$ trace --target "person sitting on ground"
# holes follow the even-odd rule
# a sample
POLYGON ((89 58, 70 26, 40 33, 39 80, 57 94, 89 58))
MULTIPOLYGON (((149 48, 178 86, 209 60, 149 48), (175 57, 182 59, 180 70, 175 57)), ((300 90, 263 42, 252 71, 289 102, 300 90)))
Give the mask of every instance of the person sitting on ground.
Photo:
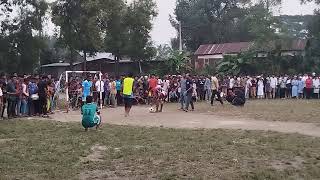
POLYGON ((96 127, 97 130, 100 127, 101 123, 101 118, 100 113, 98 109, 98 106, 94 103, 93 102, 93 97, 91 96, 87 96, 86 99, 86 104, 83 105, 81 110, 82 118, 82 125, 85 129, 85 131, 88 131, 88 128, 96 127))
POLYGON ((227 94, 226 100, 230 103, 235 106, 244 106, 244 105, 246 101, 245 94, 244 90, 240 89, 235 89, 233 93, 232 89, 229 89, 228 92, 228 96, 227 94))

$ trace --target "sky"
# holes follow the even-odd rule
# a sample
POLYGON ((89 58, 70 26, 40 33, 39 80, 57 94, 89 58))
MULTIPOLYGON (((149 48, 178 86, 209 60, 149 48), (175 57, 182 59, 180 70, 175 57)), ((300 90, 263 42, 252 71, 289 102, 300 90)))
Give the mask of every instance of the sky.
MULTIPOLYGON (((169 21, 169 14, 173 15, 176 0, 155 0, 157 4, 158 11, 158 15, 154 20, 153 25, 153 29, 151 33, 152 40, 153 40, 155 44, 170 44, 170 39, 176 36, 176 32, 175 30, 171 25, 169 21)), ((281 14, 294 15, 298 15, 313 14, 313 12, 316 7, 317 6, 313 3, 309 3, 305 5, 301 5, 299 0, 283 0, 282 6, 273 12, 278 15, 281 14)), ((48 23, 47 30, 51 35, 50 30, 52 33, 53 27, 52 23, 48 23)), ((53 0, 46 0, 49 1, 55 1, 53 0)), ((128 0, 129 2, 133 0, 128 0)))

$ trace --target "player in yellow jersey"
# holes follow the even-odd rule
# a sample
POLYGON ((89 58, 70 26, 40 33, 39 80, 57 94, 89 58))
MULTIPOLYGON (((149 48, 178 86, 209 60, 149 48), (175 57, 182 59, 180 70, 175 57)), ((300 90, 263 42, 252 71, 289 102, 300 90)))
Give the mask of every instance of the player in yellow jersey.
POLYGON ((134 86, 134 82, 133 73, 129 73, 127 77, 124 79, 123 84, 123 96, 125 108, 125 117, 129 116, 129 115, 132 105, 134 97, 133 94, 134 86))

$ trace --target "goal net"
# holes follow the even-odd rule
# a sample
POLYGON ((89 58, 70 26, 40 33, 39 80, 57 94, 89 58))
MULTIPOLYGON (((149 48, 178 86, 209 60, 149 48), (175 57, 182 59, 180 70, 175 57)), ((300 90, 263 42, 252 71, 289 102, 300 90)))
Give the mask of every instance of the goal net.
POLYGON ((78 105, 81 104, 82 99, 81 101, 83 91, 82 86, 82 82, 89 77, 91 77, 93 81, 92 82, 92 87, 90 91, 90 95, 94 95, 93 94, 97 95, 96 99, 94 100, 99 101, 100 106, 101 110, 103 105, 102 100, 103 100, 102 95, 102 91, 101 91, 103 84, 104 83, 99 83, 101 87, 100 88, 100 92, 94 91, 95 81, 102 81, 102 75, 101 71, 66 71, 66 72, 60 75, 58 83, 56 85, 56 92, 55 96, 60 100, 64 99, 65 101, 64 105, 63 105, 67 112, 69 112, 69 109, 72 108, 78 107, 79 109, 78 105))

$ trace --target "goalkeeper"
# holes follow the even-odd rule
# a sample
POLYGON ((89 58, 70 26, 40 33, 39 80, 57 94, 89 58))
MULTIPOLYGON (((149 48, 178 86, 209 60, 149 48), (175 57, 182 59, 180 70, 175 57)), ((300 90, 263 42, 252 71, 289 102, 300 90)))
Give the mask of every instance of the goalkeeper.
POLYGON ((93 97, 91 96, 87 96, 86 100, 86 104, 83 105, 81 110, 82 118, 82 125, 85 129, 85 131, 88 131, 88 128, 91 128, 96 127, 97 130, 100 127, 101 123, 101 118, 100 113, 96 104, 91 101, 93 101, 93 97))

